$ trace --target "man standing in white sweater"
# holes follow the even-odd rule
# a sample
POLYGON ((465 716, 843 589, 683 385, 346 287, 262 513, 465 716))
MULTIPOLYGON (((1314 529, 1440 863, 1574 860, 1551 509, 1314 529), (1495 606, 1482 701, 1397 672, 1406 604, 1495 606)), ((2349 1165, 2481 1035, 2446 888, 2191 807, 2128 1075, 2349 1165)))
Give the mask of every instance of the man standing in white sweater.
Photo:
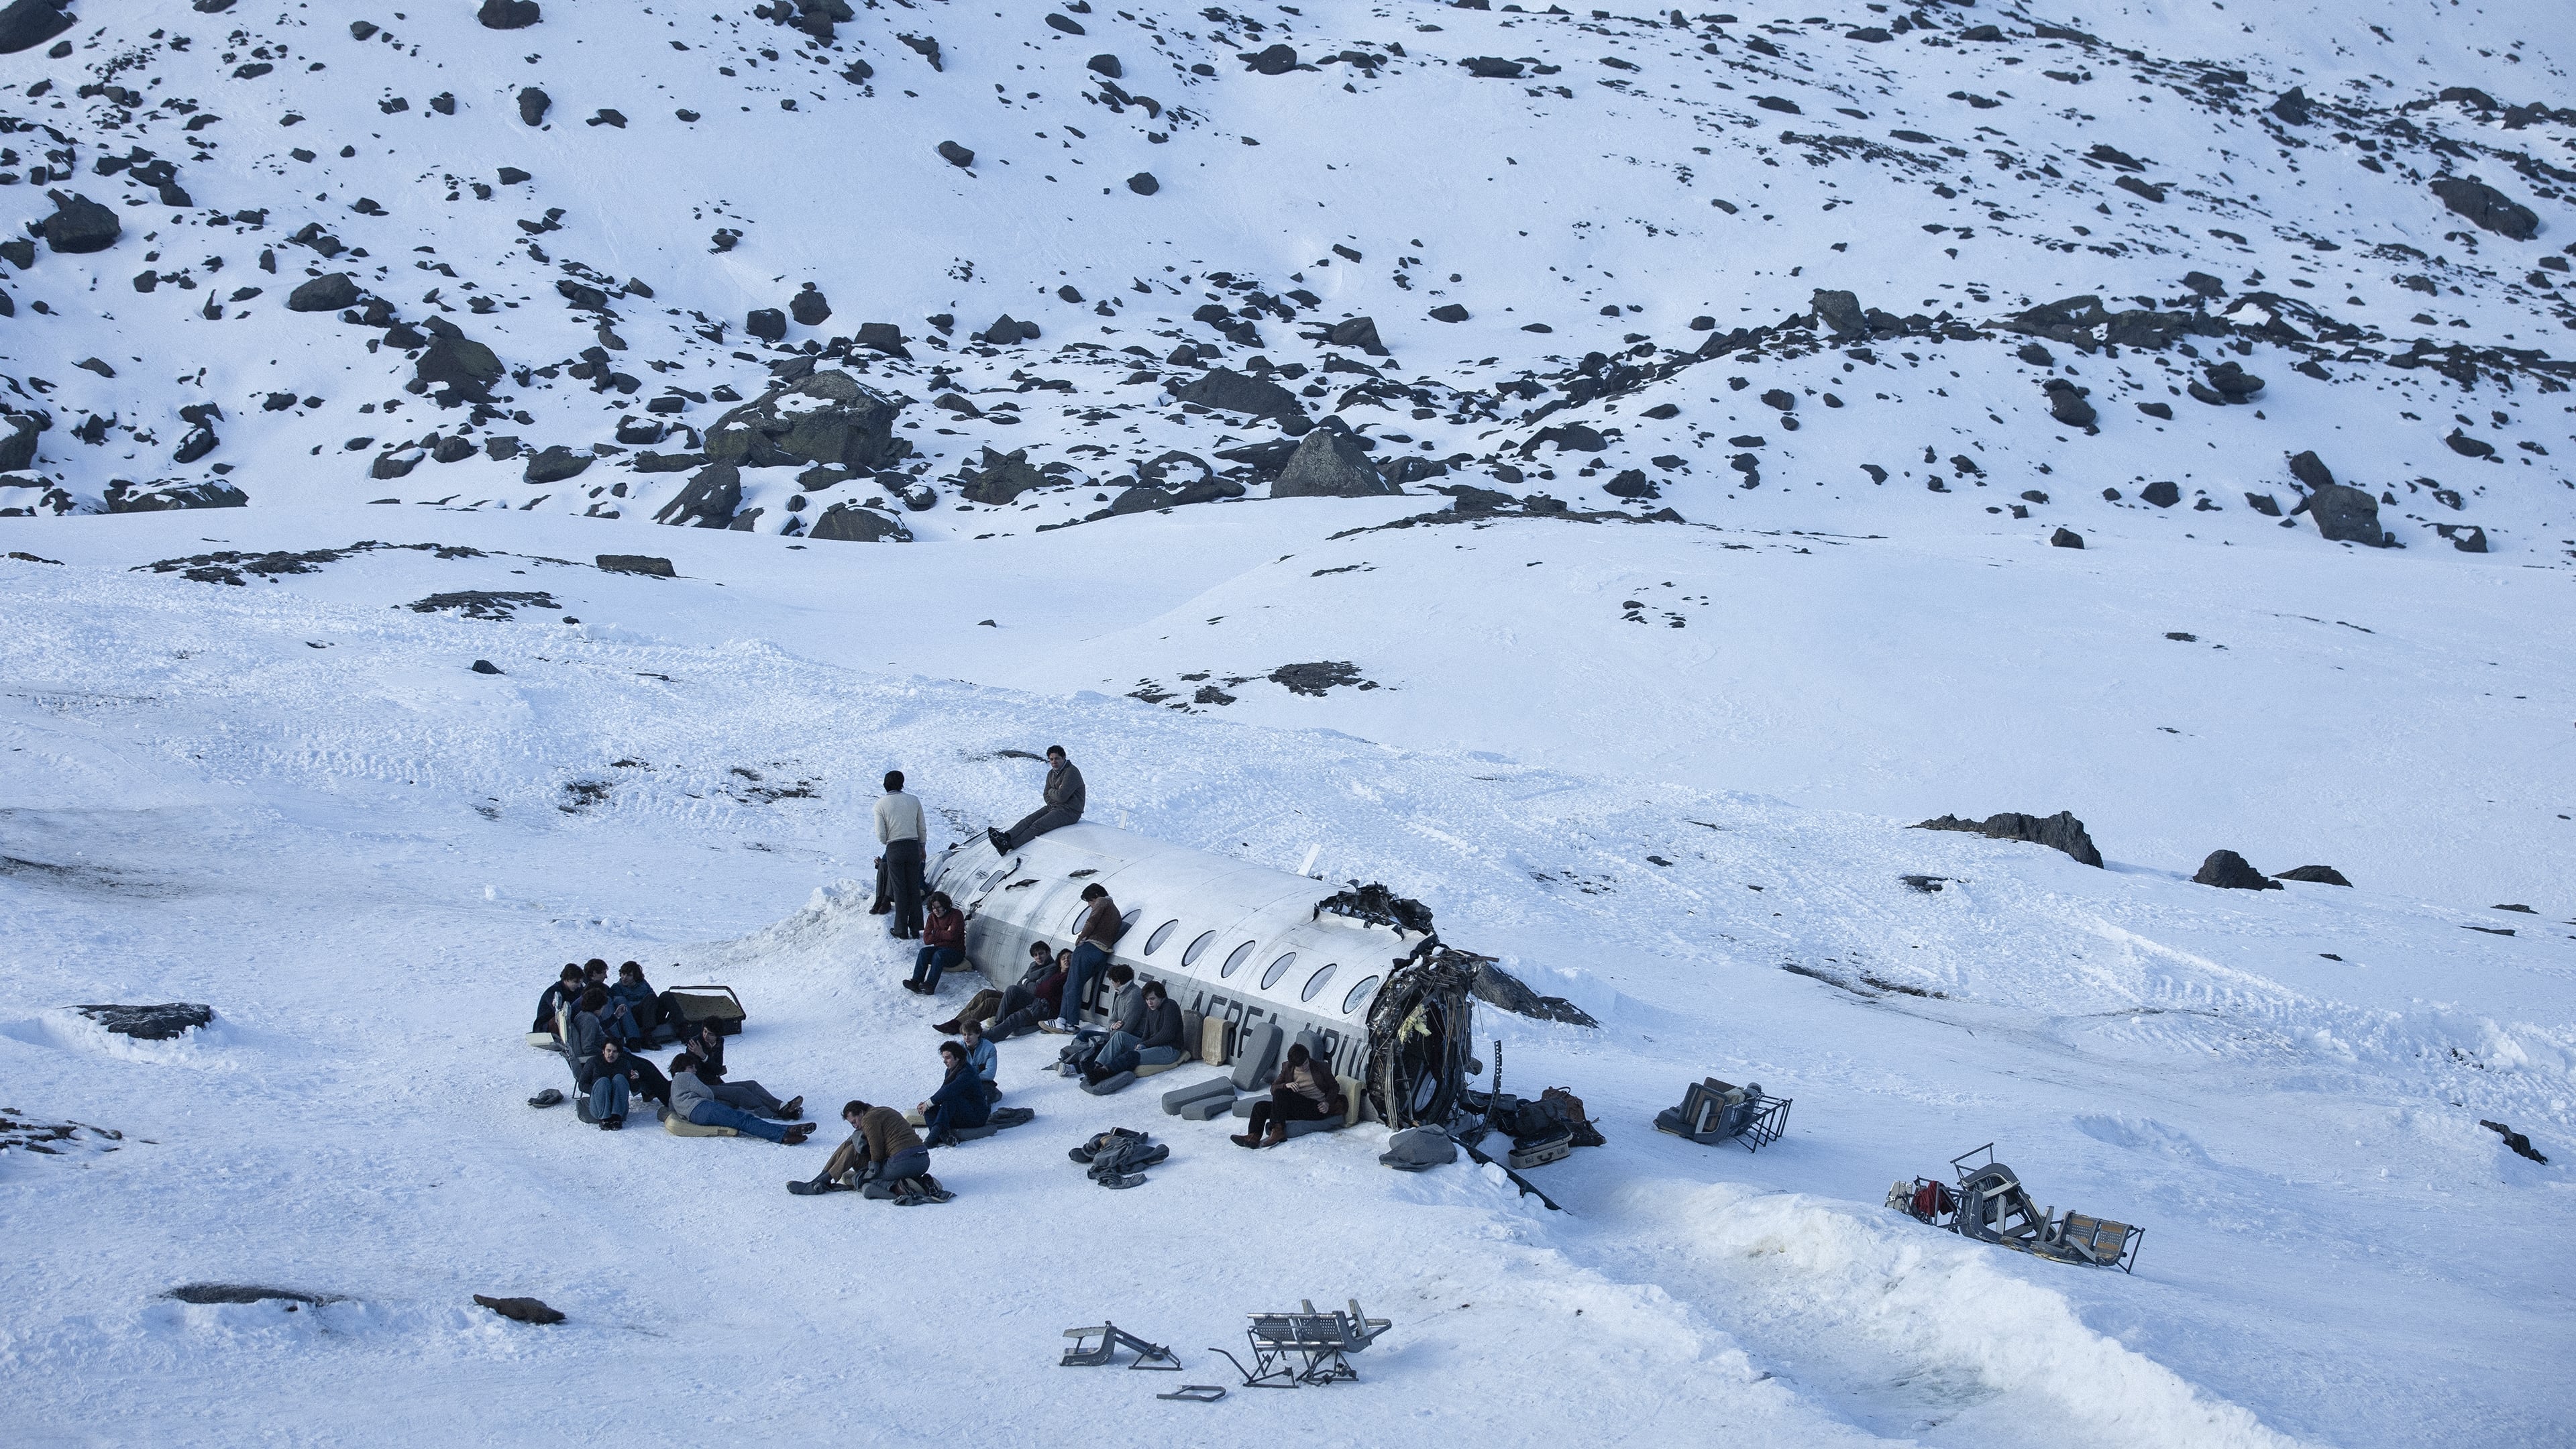
POLYGON ((884 793, 876 803, 874 813, 876 836, 882 848, 883 878, 893 903, 891 934, 897 939, 916 939, 921 931, 924 887, 924 815, 918 799, 904 790, 905 778, 901 771, 890 771, 884 778, 884 793))

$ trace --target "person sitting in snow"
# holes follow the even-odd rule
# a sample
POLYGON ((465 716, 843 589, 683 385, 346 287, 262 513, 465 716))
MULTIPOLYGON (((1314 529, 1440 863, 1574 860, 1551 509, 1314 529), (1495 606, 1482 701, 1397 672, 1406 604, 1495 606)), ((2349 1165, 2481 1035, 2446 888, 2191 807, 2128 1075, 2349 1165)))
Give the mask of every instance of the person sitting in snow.
POLYGON ((822 1173, 810 1181, 788 1183, 789 1192, 799 1195, 861 1189, 870 1181, 880 1181, 890 1186, 908 1177, 927 1177, 930 1153, 901 1113, 857 1099, 846 1103, 841 1117, 853 1129, 848 1139, 835 1150, 822 1173))
POLYGON ((1006 855, 1038 837, 1081 820, 1087 801, 1086 785, 1079 769, 1071 764, 1063 746, 1051 745, 1044 751, 1049 768, 1044 787, 1042 806, 1006 831, 988 827, 988 838, 998 853, 1006 855))
POLYGON ((986 1092, 986 1083, 970 1062, 965 1048, 958 1042, 942 1042, 939 1048, 944 1072, 942 1084, 917 1109, 925 1119, 925 1147, 945 1146, 954 1141, 953 1129, 986 1125, 990 1115, 990 1100, 986 1092))
POLYGON ((933 1024, 933 1030, 945 1035, 956 1035, 966 1023, 972 1022, 985 1027, 989 1035, 993 1023, 1008 1010, 1017 1010, 1018 1006, 1004 1007, 1005 998, 1012 990, 1024 993, 1052 970, 1052 952, 1043 942, 1032 942, 1022 978, 1006 990, 996 990, 988 987, 977 990, 958 1013, 946 1021, 933 1024))
POLYGON ((801 1095, 782 1102, 757 1081, 727 1081, 722 1037, 711 1023, 701 1023, 694 1032, 677 1043, 681 1050, 697 1059, 696 1075, 707 1084, 716 1100, 739 1110, 767 1115, 783 1121, 799 1121, 803 1116, 801 1095))
POLYGON ((997 1082, 997 1055, 992 1044, 983 1037, 980 1025, 973 1023, 961 1024, 960 1044, 965 1052, 968 1064, 982 1083, 984 1094, 988 1102, 998 1102, 1002 1094, 997 1082))
POLYGON ((965 962, 964 939, 966 915, 956 909, 950 897, 945 892, 932 892, 928 898, 928 915, 921 925, 920 945, 911 977, 904 983, 905 989, 921 994, 936 995, 941 975, 965 962))
POLYGON ((1182 1017, 1178 1004, 1169 1000, 1164 984, 1152 981, 1143 986, 1131 1019, 1116 1023, 1084 1072, 1085 1079, 1094 1085, 1117 1073, 1132 1070, 1141 1065, 1164 1066, 1179 1062, 1182 1056, 1182 1017))
POLYGON ((555 1037, 560 1048, 562 1036, 559 1014, 576 1008, 584 987, 581 967, 575 963, 566 963, 555 981, 541 995, 531 1032, 546 1032, 555 1037))
POLYGON ((640 963, 630 960, 619 966, 617 982, 607 987, 608 1004, 603 1024, 612 1038, 622 1042, 630 1051, 639 1051, 649 1045, 657 1022, 656 994, 645 979, 640 963))
POLYGON ((1031 946, 1032 966, 1022 982, 1007 989, 1000 997, 1000 1013, 992 1020, 987 1035, 996 1042, 1034 1030, 1039 1024, 1055 1018, 1070 968, 1072 952, 1058 949, 1046 960, 1048 949, 1042 941, 1031 946))

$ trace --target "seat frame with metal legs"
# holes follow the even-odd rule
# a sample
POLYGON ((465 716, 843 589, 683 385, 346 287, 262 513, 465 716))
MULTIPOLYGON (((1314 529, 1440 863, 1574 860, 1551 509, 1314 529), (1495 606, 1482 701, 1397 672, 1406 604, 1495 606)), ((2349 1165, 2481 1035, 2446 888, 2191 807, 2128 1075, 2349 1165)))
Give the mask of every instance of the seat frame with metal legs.
POLYGON ((1059 1366, 1104 1366, 1112 1363, 1119 1348, 1123 1347, 1135 1351, 1136 1359, 1128 1365, 1130 1370, 1179 1371, 1182 1365, 1167 1347, 1154 1344, 1118 1328, 1112 1322, 1101 1325, 1063 1330, 1063 1337, 1075 1339, 1076 1343, 1064 1351, 1059 1366), (1100 1340, 1095 1346, 1087 1341, 1091 1335, 1100 1335, 1100 1340))
POLYGON ((1297 1313, 1252 1313, 1245 1333, 1254 1364, 1249 1370, 1226 1349, 1211 1348, 1228 1359, 1248 1387, 1292 1388, 1302 1383, 1317 1386, 1358 1379, 1347 1355, 1363 1350, 1391 1327, 1391 1320, 1366 1318, 1354 1298, 1346 1311, 1318 1312, 1310 1300, 1303 1300, 1297 1313))

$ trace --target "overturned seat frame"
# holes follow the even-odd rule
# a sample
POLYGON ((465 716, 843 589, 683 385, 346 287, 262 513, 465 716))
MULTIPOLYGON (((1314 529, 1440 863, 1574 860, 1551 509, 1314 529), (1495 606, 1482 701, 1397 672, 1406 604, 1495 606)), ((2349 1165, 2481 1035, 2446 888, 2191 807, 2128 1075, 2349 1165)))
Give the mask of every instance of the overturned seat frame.
POLYGON ((1119 1348, 1123 1347, 1135 1351, 1136 1357, 1129 1365, 1130 1370, 1179 1371, 1182 1365, 1167 1347, 1156 1345, 1118 1328, 1111 1322, 1097 1326, 1066 1329, 1062 1335, 1077 1342, 1063 1352, 1059 1366, 1104 1366, 1112 1363, 1119 1348), (1091 1335, 1100 1335, 1097 1345, 1088 1342, 1091 1335))
POLYGON ((2145 1229, 2073 1212, 2059 1216, 2036 1205, 2012 1168, 1995 1160, 1991 1143, 1952 1159, 1957 1188, 1947 1189, 1929 1179, 1916 1178, 1909 1194, 1901 1180, 1889 1200, 1924 1221, 1967 1237, 2062 1262, 2118 1268, 2133 1273, 2145 1229))
POLYGON ((1710 1077, 1688 1087, 1680 1105, 1660 1113, 1653 1122, 1657 1129, 1706 1146, 1733 1140, 1754 1152, 1782 1136, 1791 1101, 1764 1095, 1758 1083, 1738 1087, 1710 1077))
POLYGON ((1318 1312, 1310 1300, 1303 1300, 1297 1313, 1251 1313, 1246 1333, 1254 1367, 1248 1370, 1228 1350, 1210 1348, 1228 1359, 1248 1386, 1290 1388, 1302 1383, 1317 1386, 1358 1379, 1347 1355, 1363 1350, 1391 1327, 1391 1320, 1366 1318, 1354 1298, 1346 1311, 1318 1312))

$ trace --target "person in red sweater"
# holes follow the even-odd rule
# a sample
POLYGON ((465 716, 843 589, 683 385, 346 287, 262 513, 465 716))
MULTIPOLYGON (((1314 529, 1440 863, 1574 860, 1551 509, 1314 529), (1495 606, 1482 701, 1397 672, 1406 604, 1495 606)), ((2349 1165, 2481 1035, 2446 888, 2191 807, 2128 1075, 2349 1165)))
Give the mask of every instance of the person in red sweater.
POLYGON ((904 984, 906 989, 921 994, 935 995, 943 973, 965 962, 964 937, 966 919, 944 892, 932 892, 928 898, 928 913, 921 927, 921 943, 911 977, 904 984))

